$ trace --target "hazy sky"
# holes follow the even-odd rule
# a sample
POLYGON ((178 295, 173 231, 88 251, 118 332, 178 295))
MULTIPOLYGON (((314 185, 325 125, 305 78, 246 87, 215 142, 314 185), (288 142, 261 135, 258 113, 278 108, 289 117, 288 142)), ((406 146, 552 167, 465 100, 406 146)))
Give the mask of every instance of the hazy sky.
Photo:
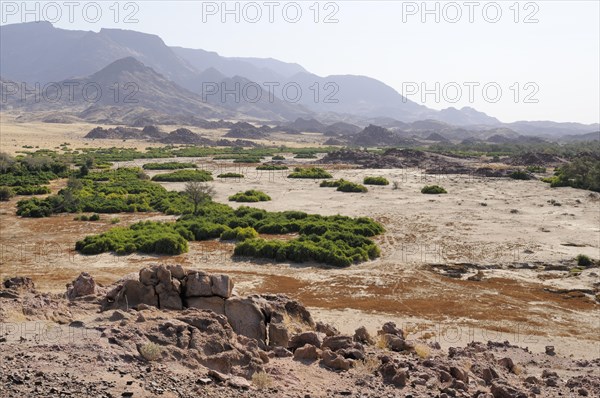
MULTIPOLYGON (((299 1, 295 3, 273 1, 241 2, 228 1, 225 6, 233 13, 225 14, 224 2, 176 1, 148 1, 120 2, 117 17, 113 1, 99 2, 102 14, 98 23, 87 22, 83 16, 83 2, 72 12, 73 22, 69 21, 68 8, 58 0, 62 13, 57 19, 51 6, 38 14, 55 20, 55 26, 67 29, 98 30, 103 27, 115 27, 157 34, 169 45, 211 50, 225 56, 273 57, 284 61, 300 63, 309 71, 322 76, 333 74, 367 75, 381 80, 412 100, 434 108, 471 106, 507 122, 518 120, 549 120, 593 123, 600 121, 600 1, 467 1, 445 2, 427 1, 425 10, 423 1, 299 1), (125 23, 126 16, 132 13, 137 22, 125 23), (429 90, 423 99, 423 89, 429 90)), ((14 23, 23 21, 22 9, 15 15, 8 15, 3 1, 3 23, 14 23)), ((89 21, 94 20, 95 5, 87 8, 89 21)))

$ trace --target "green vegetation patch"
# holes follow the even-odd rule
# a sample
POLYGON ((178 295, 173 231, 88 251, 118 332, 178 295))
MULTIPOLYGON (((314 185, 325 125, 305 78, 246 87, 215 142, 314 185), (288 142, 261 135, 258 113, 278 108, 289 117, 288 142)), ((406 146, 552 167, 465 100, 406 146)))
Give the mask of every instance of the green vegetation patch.
POLYGON ((513 172, 508 175, 511 179, 520 180, 530 180, 531 178, 528 172, 522 170, 518 170, 513 172))
POLYGON ((244 178, 244 175, 240 173, 236 173, 231 172, 227 173, 220 174, 216 177, 221 178, 244 178))
POLYGON ((560 167, 555 170, 554 176, 541 180, 551 184, 551 187, 570 187, 600 192, 600 159, 597 159, 592 156, 585 156, 575 159, 569 164, 560 167))
POLYGON ((255 190, 248 190, 244 192, 240 192, 228 197, 229 201, 244 202, 251 202, 270 201, 271 197, 261 191, 255 190))
POLYGON ((383 177, 379 177, 369 176, 370 177, 365 177, 363 181, 363 184, 368 185, 383 185, 381 186, 389 185, 390 183, 387 179, 383 177))
POLYGON ((161 182, 187 182, 192 181, 201 182, 212 181, 213 179, 211 173, 207 171, 201 170, 181 170, 170 173, 162 174, 155 175, 152 179, 152 181, 161 182))
POLYGON ((259 166, 258 167, 257 165, 256 170, 261 170, 265 171, 265 170, 269 171, 282 170, 287 170, 288 168, 287 166, 281 165, 270 165, 264 164, 259 166))
POLYGON ((147 163, 143 165, 143 169, 148 170, 172 170, 192 168, 197 168, 197 165, 192 163, 174 162, 167 162, 165 163, 147 163))
POLYGON ((437 185, 433 185, 431 186, 426 186, 421 189, 421 193, 426 194, 445 194, 448 192, 442 187, 437 185))
POLYGON ((302 168, 296 167, 292 173, 288 175, 288 178, 311 179, 321 179, 332 178, 332 175, 325 170, 321 168, 314 167, 306 168, 302 168))
POLYGON ((297 211, 273 212, 243 206, 237 209, 218 203, 211 202, 199 208, 197 215, 186 215, 172 223, 144 222, 135 224, 128 228, 114 228, 102 234, 89 236, 77 243, 76 249, 85 254, 94 254, 112 251, 122 254, 136 252, 167 254, 177 254, 187 251, 187 241, 217 239, 237 239, 234 255, 271 259, 271 260, 299 262, 312 261, 337 266, 344 266, 378 257, 380 253, 379 248, 370 238, 384 232, 383 226, 366 217, 353 218, 342 216, 320 216, 297 211), (255 233, 268 234, 300 234, 289 240, 268 240, 257 237, 255 233))

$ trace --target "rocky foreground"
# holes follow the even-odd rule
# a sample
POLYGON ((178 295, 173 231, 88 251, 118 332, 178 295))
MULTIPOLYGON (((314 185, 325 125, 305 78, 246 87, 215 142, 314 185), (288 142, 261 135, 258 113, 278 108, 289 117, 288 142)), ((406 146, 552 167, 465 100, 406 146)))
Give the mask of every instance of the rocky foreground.
POLYGON ((365 327, 357 329, 354 335, 343 335, 330 325, 315 321, 303 305, 283 295, 256 295, 240 297, 233 294, 233 281, 226 275, 212 275, 178 266, 152 266, 126 276, 112 286, 98 286, 90 275, 83 273, 60 295, 38 292, 29 277, 15 277, 5 281, 0 289, 0 397, 336 397, 464 397, 497 398, 546 397, 600 397, 600 358, 592 361, 560 357, 548 346, 545 352, 534 352, 502 342, 476 342, 442 351, 436 342, 415 340, 390 322, 381 325, 376 336, 371 336, 365 327))

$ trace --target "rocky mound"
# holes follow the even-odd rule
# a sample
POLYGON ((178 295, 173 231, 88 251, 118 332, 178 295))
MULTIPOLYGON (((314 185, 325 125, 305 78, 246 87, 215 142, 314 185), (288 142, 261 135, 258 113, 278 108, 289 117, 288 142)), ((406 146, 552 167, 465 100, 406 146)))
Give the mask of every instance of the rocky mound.
POLYGON ((202 145, 211 145, 212 141, 198 134, 194 133, 188 129, 184 128, 180 128, 171 132, 166 136, 160 140, 161 143, 168 144, 179 144, 202 145))
POLYGON ((512 165, 519 166, 554 166, 559 165, 566 162, 565 160, 556 155, 536 152, 529 152, 513 156, 506 160, 505 163, 512 165))
POLYGON ((67 295, 39 293, 30 278, 16 277, 5 281, 0 290, 0 322, 10 327, 0 328, 0 383, 4 396, 137 397, 157 396, 174 397, 299 397, 344 396, 365 397, 400 396, 405 397, 552 398, 560 396, 597 396, 600 392, 600 359, 591 361, 557 356, 550 345, 544 352, 535 353, 505 342, 471 342, 465 347, 452 347, 444 352, 436 341, 412 339, 392 322, 383 323, 372 336, 364 326, 350 334, 342 334, 330 325, 316 322, 302 304, 283 295, 235 296, 232 279, 226 275, 211 275, 198 270, 187 270, 177 265, 155 265, 128 276, 108 288, 97 285, 89 274, 82 274, 67 287, 67 295))
POLYGON ((230 128, 229 132, 225 134, 225 137, 239 138, 246 139, 262 139, 266 138, 271 130, 268 126, 264 125, 260 127, 257 127, 249 123, 245 122, 237 122, 230 128))
POLYGON ((350 143, 357 146, 374 147, 399 146, 409 146, 417 144, 417 141, 412 139, 403 137, 399 134, 379 126, 374 125, 370 125, 350 139, 350 143))
POLYGON ((101 127, 97 127, 89 131, 84 138, 95 139, 142 139, 143 135, 141 130, 133 128, 123 127, 118 127, 105 129, 101 127))

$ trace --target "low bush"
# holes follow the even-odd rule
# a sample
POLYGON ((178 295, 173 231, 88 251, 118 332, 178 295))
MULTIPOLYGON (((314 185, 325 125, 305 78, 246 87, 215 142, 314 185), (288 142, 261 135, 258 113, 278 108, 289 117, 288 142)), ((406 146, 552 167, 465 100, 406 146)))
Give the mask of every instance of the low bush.
POLYGON ((281 155, 274 155, 272 158, 272 160, 277 161, 281 161, 285 160, 285 157, 281 155))
POLYGON ((317 157, 315 153, 299 153, 295 155, 294 158, 299 159, 316 159, 317 157))
POLYGON ((235 173, 229 172, 231 173, 226 173, 220 174, 216 177, 220 178, 244 178, 244 175, 239 173, 235 173))
POLYGON ((365 177, 363 181, 363 184, 368 185, 389 185, 389 181, 386 178, 382 177, 376 177, 370 176, 372 177, 365 177))
POLYGON ((574 160, 568 164, 560 167, 555 170, 554 176, 541 180, 551 184, 551 187, 562 187, 569 186, 574 188, 583 189, 600 192, 600 160, 592 156, 582 156, 574 160))
POLYGON ((525 171, 521 170, 518 170, 513 172, 508 175, 511 179, 520 180, 529 180, 531 179, 530 174, 525 171))
POLYGON ((545 167, 536 165, 531 165, 533 166, 527 166, 526 169, 528 172, 533 173, 544 173, 547 171, 545 167))
POLYGON ((279 165, 270 165, 264 164, 259 166, 258 167, 257 165, 256 170, 270 171, 283 170, 287 170, 288 168, 287 166, 279 165))
POLYGON ((191 168, 196 168, 198 166, 192 163, 174 162, 167 162, 163 163, 147 163, 142 166, 144 170, 173 170, 191 168))
POLYGON ((32 185, 30 186, 25 186, 15 187, 14 190, 15 194, 24 196, 29 195, 36 195, 47 194, 51 193, 51 189, 46 186, 36 185, 32 185))
POLYGON ((9 187, 5 186, 1 186, 3 187, 0 187, 0 201, 8 201, 13 197, 15 196, 15 193, 13 189, 9 187))
POLYGON ((92 214, 89 218, 89 221, 99 221, 100 219, 100 215, 96 213, 92 214))
POLYGON ((269 201, 272 199, 268 195, 261 191, 255 190, 248 190, 244 192, 239 192, 229 197, 229 201, 244 202, 252 202, 269 201))
POLYGON ((152 177, 152 181, 161 182, 187 182, 191 181, 202 182, 212 181, 213 179, 210 172, 202 170, 180 170, 171 173, 161 174, 156 175, 152 177))
POLYGON ((230 240, 243 241, 249 239, 253 239, 258 237, 258 234, 254 228, 250 227, 237 227, 233 229, 228 229, 223 232, 220 237, 221 240, 230 240))
POLYGON ((421 189, 421 193, 426 194, 446 194, 447 192, 444 188, 437 185, 433 185, 431 186, 426 186, 421 189))
POLYGON ((585 267, 592 265, 592 261, 588 256, 581 254, 579 254, 576 258, 578 266, 585 267))
POLYGON ((233 160, 233 163, 260 163, 261 159, 260 158, 250 157, 240 157, 233 160))
POLYGON ((338 180, 326 180, 322 181, 319 185, 320 187, 331 188, 335 188, 339 187, 342 182, 346 180, 340 179, 338 180))
POLYGON ((337 191, 346 192, 364 193, 368 191, 368 189, 364 186, 360 184, 354 183, 349 181, 341 180, 341 181, 338 187, 337 186, 337 191))
POLYGON ((332 175, 323 169, 315 167, 305 168, 300 168, 296 167, 292 173, 288 175, 288 178, 292 178, 315 179, 321 179, 332 178, 332 175))

